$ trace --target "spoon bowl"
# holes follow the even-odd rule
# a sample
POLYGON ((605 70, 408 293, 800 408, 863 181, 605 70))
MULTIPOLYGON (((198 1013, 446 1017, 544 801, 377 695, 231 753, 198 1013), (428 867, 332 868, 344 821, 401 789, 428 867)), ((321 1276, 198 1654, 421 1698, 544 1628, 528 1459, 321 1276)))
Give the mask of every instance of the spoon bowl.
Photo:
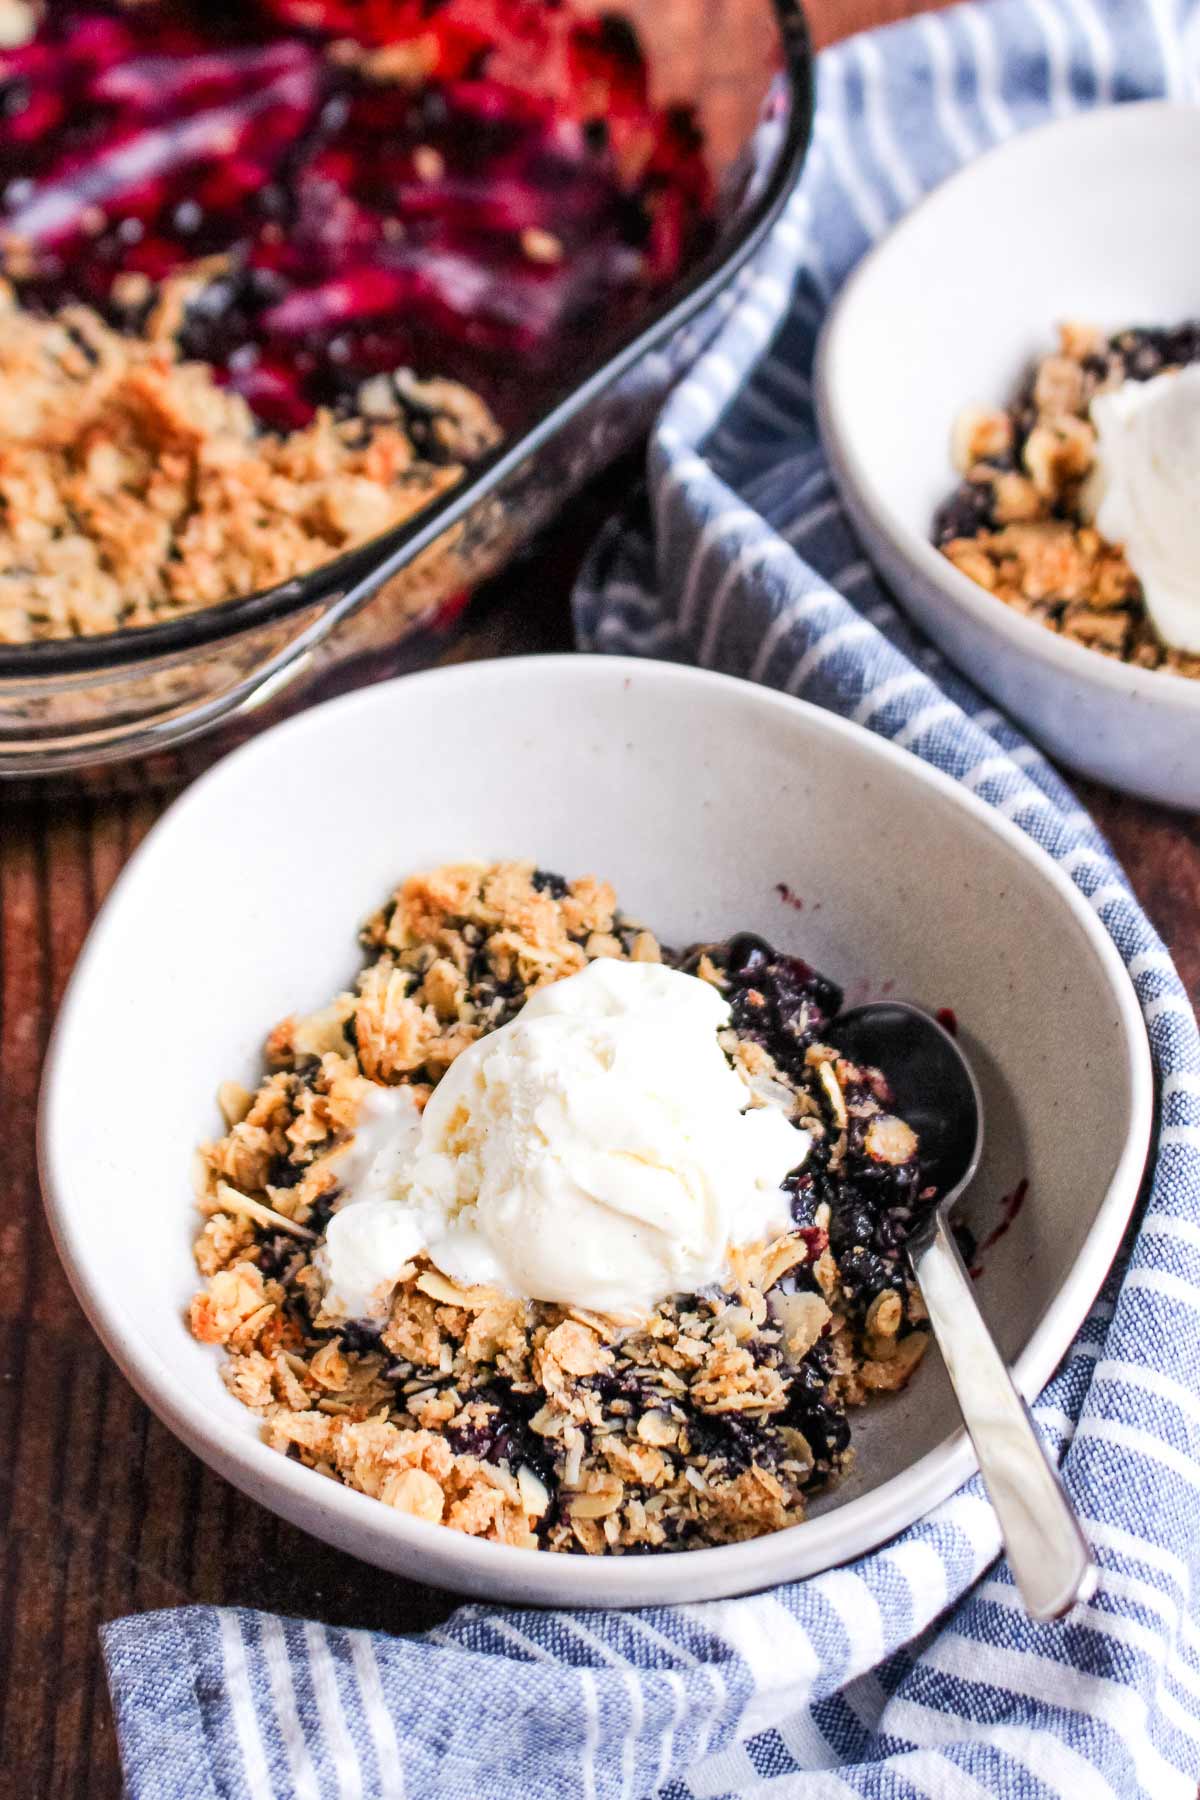
POLYGON ((938 1188, 940 1209, 946 1211, 962 1196, 978 1169, 984 1142, 984 1113, 982 1097, 973 1069, 951 1033, 934 1017, 912 1003, 888 1001, 867 1004, 844 1012, 825 1035, 849 1060, 888 1069, 895 1109, 917 1133, 929 1182, 938 1188))
POLYGON ((1095 1573, 1090 1552, 1070 1502, 978 1306, 971 1281, 954 1240, 950 1215, 976 1174, 984 1141, 984 1111, 978 1080, 959 1044, 939 1021, 919 1007, 905 1002, 877 1002, 849 1010, 826 1034, 833 1047, 854 1062, 887 1069, 895 1111, 918 1132, 926 1181, 938 1191, 937 1204, 907 1240, 906 1254, 919 1287, 1000 1525, 1013 1576, 1028 1612, 1036 1620, 1056 1619, 1095 1589, 1095 1573))

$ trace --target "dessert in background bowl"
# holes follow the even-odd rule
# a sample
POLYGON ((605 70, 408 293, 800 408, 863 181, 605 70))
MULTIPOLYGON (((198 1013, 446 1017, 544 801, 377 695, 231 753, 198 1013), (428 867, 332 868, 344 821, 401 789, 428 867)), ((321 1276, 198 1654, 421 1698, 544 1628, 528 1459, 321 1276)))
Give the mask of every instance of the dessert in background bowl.
POLYGON ((843 1071, 818 1049, 841 987, 851 1005, 889 991, 952 1010, 982 1090, 988 1139, 962 1220, 985 1250, 979 1300, 1025 1395, 1038 1391, 1071 1341, 1119 1242, 1140 1180, 1153 1110, 1148 1051, 1135 996, 1110 940, 1084 898, 1018 829, 907 753, 828 714, 752 685, 672 665, 571 655, 449 667, 343 697, 262 735, 188 788, 116 883, 79 961, 47 1061, 39 1140, 48 1213, 75 1290, 120 1366, 174 1432, 242 1489, 306 1529, 383 1567, 492 1597, 567 1605, 657 1604, 747 1590, 816 1571, 886 1540, 951 1491, 972 1468, 952 1393, 932 1344, 907 1386, 886 1387, 927 1342, 892 1253, 921 1182, 906 1123, 892 1123, 878 1078, 843 1071), (620 1211, 609 1151, 613 1112, 654 1151, 635 1206, 620 1211), (467 853, 485 865, 515 853, 521 869, 407 880, 355 952, 352 923, 406 871, 438 871, 467 853), (530 1225, 543 1201, 592 1245, 585 1259, 530 1225), (215 1280, 190 1323, 197 1230, 215 1280), (198 1218, 188 1160, 200 1137, 215 1145, 200 1170, 207 1219, 198 1218), (602 1321, 597 1306, 656 1317, 655 1337, 602 1321), (645 1555, 665 1512, 692 1548, 645 1555), (609 1529, 629 1543, 625 1554, 548 1554, 527 1540, 610 1550, 609 1529), (468 1503, 493 1537, 446 1527, 468 1503), (546 1145, 532 1157, 522 1121, 536 1112, 546 1145), (236 845, 237 880, 212 844, 236 845), (848 1162, 836 1162, 841 1095, 848 1162))
POLYGON ((952 451, 963 481, 934 517, 935 540, 954 566, 1014 609, 1097 651, 1141 667, 1200 677, 1200 323, 1167 330, 1126 329, 1107 337, 1095 327, 1074 323, 1061 328, 1059 350, 1041 358, 1010 408, 967 408, 956 421, 952 451))
POLYGON ((1200 307, 1200 244, 1192 228, 1185 171, 1200 157, 1200 113, 1184 104, 1149 102, 1093 109, 1013 137, 960 170, 903 219, 853 273, 831 310, 818 352, 816 387, 820 422, 839 490, 872 559, 898 598, 951 659, 1066 767, 1167 805, 1200 807, 1200 690, 1196 670, 1195 601, 1177 595, 1196 529, 1197 422, 1194 327, 1200 307), (1046 358, 1054 323, 1073 320, 1062 353, 1046 358), (956 464, 968 486, 948 500, 956 464), (1034 385, 1007 405, 1025 371, 1034 385))

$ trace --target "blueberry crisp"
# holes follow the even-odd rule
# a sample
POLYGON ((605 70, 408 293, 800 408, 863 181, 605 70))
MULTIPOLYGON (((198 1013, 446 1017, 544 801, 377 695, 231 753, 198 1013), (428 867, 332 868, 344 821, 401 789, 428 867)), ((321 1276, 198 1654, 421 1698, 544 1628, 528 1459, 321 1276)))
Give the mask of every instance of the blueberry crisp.
POLYGON ((260 1416, 267 1442, 316 1471, 424 1520, 511 1545, 593 1555, 676 1550, 745 1540, 803 1520, 808 1500, 851 1462, 849 1408, 905 1385, 929 1343, 925 1311, 901 1256, 905 1238, 934 1202, 914 1130, 892 1111, 886 1074, 848 1062, 822 1038, 842 1006, 837 986, 750 933, 674 953, 619 909, 611 886, 509 862, 447 866, 406 880, 360 932, 366 960, 355 987, 312 1016, 287 1018, 271 1032, 256 1093, 229 1081, 218 1095, 227 1133, 197 1152, 198 1263, 206 1283, 190 1307, 193 1334, 223 1348, 227 1388, 260 1416), (693 1085, 705 1083, 705 1118, 730 1100, 727 1138, 686 1123, 714 1171, 645 1151, 675 1131, 693 1085), (594 1282, 608 1232, 623 1233, 616 1276, 642 1256, 651 1282, 638 1305, 619 1307, 594 1282), (547 1205, 546 1230, 503 1235, 513 1191, 523 1184, 523 1206, 547 1205), (654 1017, 705 1040, 681 1044, 678 1069, 664 1068, 654 1017), (475 1223, 490 1205, 486 1228, 520 1273, 498 1281, 475 1223), (395 1198, 402 1136, 410 1192, 426 1196, 420 1217, 395 1198), (529 1133, 559 1143, 559 1161, 530 1161, 529 1133), (706 1273, 698 1221, 719 1232, 718 1257, 706 1273), (616 1201, 610 1151, 634 1150, 616 1201), (636 991, 661 1009, 622 1015, 623 997, 636 991), (355 1292, 365 1245, 380 1256, 355 1292))
POLYGON ((292 580, 402 524, 456 483, 502 435, 529 423, 530 395, 545 394, 581 351, 640 315, 709 237, 713 194, 700 134, 690 108, 658 104, 638 35, 620 15, 523 0, 397 0, 384 6, 323 0, 5 0, 0 10, 0 643, 54 639, 145 626, 292 580))
POLYGON ((954 429, 953 458, 963 480, 935 515, 934 541, 957 568, 1009 606, 1078 644, 1140 667, 1200 678, 1200 586, 1195 571, 1200 441, 1200 321, 1169 329, 1130 328, 1109 336, 1089 325, 1062 326, 1058 351, 1041 357, 1010 407, 963 411, 954 429))

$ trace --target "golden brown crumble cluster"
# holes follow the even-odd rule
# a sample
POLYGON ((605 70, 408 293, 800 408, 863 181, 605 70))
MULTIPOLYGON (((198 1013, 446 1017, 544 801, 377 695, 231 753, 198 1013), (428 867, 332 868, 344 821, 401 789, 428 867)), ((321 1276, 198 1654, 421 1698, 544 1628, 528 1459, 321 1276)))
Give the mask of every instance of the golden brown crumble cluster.
MULTIPOLYGON (((355 988, 316 1015, 282 1022, 267 1039, 268 1074, 254 1095, 229 1082, 218 1096, 229 1130, 197 1155, 197 1192, 205 1221, 195 1252, 207 1285, 191 1304, 192 1332, 225 1350, 225 1384, 262 1418, 266 1441, 310 1467, 408 1513, 499 1542, 569 1552, 643 1552, 740 1541, 801 1520, 807 1496, 848 1464, 845 1407, 904 1385, 928 1343, 919 1293, 883 1263, 869 1279, 851 1250, 842 1267, 830 1247, 830 1205, 811 1191, 793 1208, 806 1222, 774 1241, 732 1252, 728 1286, 670 1300, 633 1328, 579 1309, 523 1301, 491 1288, 460 1288, 422 1257, 403 1268, 383 1326, 327 1318, 313 1255, 338 1194, 331 1150, 344 1145, 372 1083, 409 1083, 419 1106, 461 1049, 514 1017, 531 990, 574 973, 598 956, 663 959, 657 939, 618 911, 612 887, 589 876, 569 883, 522 863, 450 866, 407 880, 361 931, 368 960, 355 988)), ((728 1031, 721 1041, 758 1093, 784 1097, 815 1138, 810 1158, 832 1193, 852 1165, 915 1202, 916 1136, 886 1108, 886 1082, 800 1034, 793 1039, 795 1074, 780 1067, 755 1031, 728 1031)), ((720 946, 690 957, 696 972, 728 988, 720 946)), ((751 1018, 769 1003, 766 978, 744 992, 751 1018)))
POLYGON ((290 580, 404 522, 458 481, 465 465, 495 442, 499 433, 482 400, 450 381, 418 382, 406 374, 373 378, 359 391, 359 417, 341 421, 321 411, 309 426, 278 436, 261 431, 241 397, 219 386, 208 363, 179 361, 173 338, 189 296, 213 271, 200 270, 163 283, 141 336, 114 331, 87 307, 73 306, 45 319, 22 309, 9 286, 0 281, 0 643, 62 638, 148 625, 290 580), (420 414, 426 441, 419 452, 406 422, 409 406, 420 414))
POLYGON ((1131 377, 1145 378, 1173 365, 1153 334, 1129 331, 1109 339, 1092 326, 1071 324, 1061 327, 1059 350, 1042 358, 1018 403, 1008 410, 968 408, 956 422, 953 455, 964 482, 939 512, 935 535, 944 554, 963 573, 1017 611, 1090 648, 1142 667, 1200 678, 1200 657, 1165 645, 1156 634, 1143 603, 1141 585, 1119 547, 1104 540, 1085 517, 1083 490, 1093 467, 1096 435, 1088 413, 1092 398, 1131 377))

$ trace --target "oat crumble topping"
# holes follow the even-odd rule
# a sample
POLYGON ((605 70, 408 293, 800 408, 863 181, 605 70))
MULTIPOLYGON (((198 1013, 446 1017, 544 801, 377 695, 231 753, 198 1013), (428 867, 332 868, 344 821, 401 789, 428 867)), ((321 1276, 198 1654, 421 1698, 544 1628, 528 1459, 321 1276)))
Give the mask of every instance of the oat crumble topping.
POLYGON ((1131 329, 1107 337, 1090 325, 1073 323, 1062 326, 1058 350, 1041 358, 1014 405, 1006 409, 966 409, 956 423, 953 454, 963 482, 937 513, 934 540, 957 568, 1015 610, 1092 649, 1138 666, 1200 679, 1200 657, 1165 644, 1155 632, 1144 605, 1140 583, 1119 546, 1107 542, 1086 519, 1080 500, 1093 465, 1096 435, 1088 413, 1093 398, 1130 380, 1145 380, 1200 359, 1200 327, 1190 324, 1171 331, 1131 329))
POLYGON ((166 283, 141 335, 118 333, 81 305, 42 319, 22 309, 8 285, 0 283, 0 642, 19 642, 97 633, 150 624, 292 579, 405 521, 458 481, 466 464, 497 440, 497 429, 481 400, 450 381, 420 382, 404 371, 363 384, 357 418, 340 419, 323 409, 308 426, 280 435, 263 433, 242 397, 218 385, 209 364, 180 360, 172 334, 182 286, 195 286, 192 276, 166 283))
POLYGON ((190 1307, 194 1335, 225 1350, 222 1373, 229 1390, 261 1416, 267 1442, 310 1467, 407 1513, 500 1542, 574 1553, 638 1553, 740 1541, 802 1520, 808 1496, 844 1472, 851 1459, 846 1408, 905 1385, 929 1342, 923 1306, 902 1265, 902 1239, 935 1197, 922 1178, 917 1137, 890 1109, 886 1077, 848 1062, 820 1041, 842 1000, 833 984, 749 934, 674 956, 619 910, 612 887, 589 876, 569 882, 524 863, 447 866, 406 880, 360 933, 367 960, 356 986, 314 1016, 284 1019, 266 1041, 267 1074, 254 1095, 230 1081, 218 1095, 228 1131, 197 1154, 196 1186, 204 1223, 195 1250, 206 1284, 190 1307), (339 1196, 331 1151, 345 1143, 372 1083, 408 1083, 419 1106, 464 1047, 514 1018, 530 992, 603 956, 670 961, 720 986, 733 1014, 720 1042, 761 1097, 784 1103, 815 1139, 803 1166, 785 1181, 796 1226, 775 1240, 731 1252, 729 1285, 669 1299, 636 1325, 451 1281, 422 1256, 402 1269, 384 1325, 327 1318, 314 1252, 339 1196))

